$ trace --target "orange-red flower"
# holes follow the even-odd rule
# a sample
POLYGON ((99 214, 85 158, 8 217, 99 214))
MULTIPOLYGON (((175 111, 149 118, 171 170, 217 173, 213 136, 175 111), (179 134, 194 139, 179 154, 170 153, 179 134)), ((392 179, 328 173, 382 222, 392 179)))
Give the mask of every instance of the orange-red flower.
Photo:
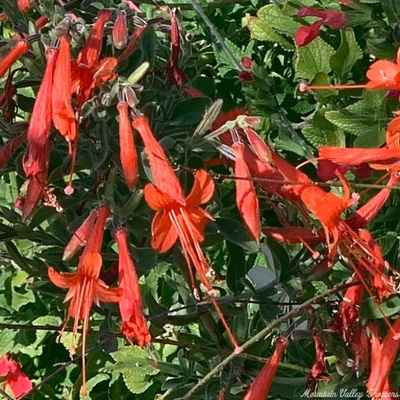
POLYGON ((132 125, 139 133, 144 143, 155 185, 159 190, 167 195, 169 199, 181 204, 184 205, 185 203, 184 195, 180 184, 163 149, 162 148, 155 138, 150 128, 149 121, 145 116, 141 115, 133 120, 132 125))
MULTIPOLYGON (((172 189, 175 186, 167 187, 171 182, 172 186, 175 181, 160 181, 163 188, 167 188, 169 193, 163 191, 158 187, 152 184, 146 185, 144 192, 146 201, 150 207, 157 212, 152 223, 152 247, 161 252, 166 252, 173 246, 177 239, 181 242, 182 250, 189 268, 193 265, 202 283, 210 294, 210 298, 226 330, 229 337, 237 352, 241 351, 212 293, 212 286, 209 279, 211 272, 211 267, 203 253, 200 244, 204 239, 204 229, 207 221, 213 217, 199 206, 204 204, 212 197, 214 189, 214 183, 205 170, 197 170, 194 185, 190 193, 186 198, 180 199, 172 189), (175 194, 172 198, 168 193, 175 194)), ((171 167, 167 161, 163 151, 163 158, 157 161, 157 165, 163 164, 169 171, 167 175, 163 170, 164 176, 175 176, 171 167)), ((152 170, 154 177, 154 163, 152 170)), ((183 191, 179 185, 180 193, 183 191)))
POLYGON ((200 170, 196 173, 193 189, 183 203, 170 198, 168 194, 162 191, 153 184, 146 185, 144 192, 146 201, 150 207, 157 212, 153 220, 152 227, 152 247, 161 252, 167 252, 179 238, 182 245, 184 253, 188 260, 193 262, 201 281, 208 290, 212 289, 208 277, 210 273, 210 266, 206 261, 199 244, 204 240, 203 230, 208 220, 213 220, 212 216, 199 206, 209 201, 213 194, 214 188, 214 183, 205 170, 200 170))
POLYGON ((110 10, 103 9, 98 12, 98 18, 91 30, 88 38, 83 48, 79 54, 77 60, 77 64, 88 66, 86 67, 91 68, 98 62, 101 50, 102 45, 103 33, 104 25, 110 20, 112 15, 110 10))
POLYGON ((396 357, 400 342, 400 317, 398 317, 389 330, 385 337, 381 340, 379 337, 378 326, 374 324, 367 325, 371 333, 371 348, 370 375, 367 384, 367 390, 370 397, 374 400, 390 400, 394 397, 390 394, 394 392, 389 380, 389 374, 396 357))
POLYGON ((77 60, 72 61, 71 66, 71 93, 77 95, 77 102, 78 110, 91 97, 95 88, 108 81, 116 77, 114 70, 117 65, 117 59, 113 57, 104 58, 100 60, 100 56, 102 43, 104 25, 111 19, 111 12, 108 10, 101 10, 98 14, 98 18, 94 25, 84 46, 78 55, 77 60))
POLYGON ((244 158, 244 149, 245 145, 242 143, 234 143, 232 146, 235 156, 235 166, 234 171, 236 178, 235 185, 236 183, 236 200, 237 206, 247 230, 253 238, 254 240, 259 241, 261 233, 261 227, 259 205, 257 195, 252 178, 251 174, 244 158))
POLYGON ((119 10, 117 16, 112 32, 113 42, 114 46, 118 49, 123 49, 121 48, 127 47, 126 46, 128 39, 128 34, 127 15, 125 10, 119 10))
POLYGON ((30 47, 29 43, 24 39, 20 39, 22 40, 18 40, 14 47, 13 47, 9 53, 0 60, 0 78, 2 78, 10 67, 23 55, 27 53, 29 51, 30 47))
POLYGON ((31 380, 21 371, 21 366, 18 362, 14 360, 10 360, 8 354, 4 354, 0 359, 0 376, 5 377, 6 378, 2 385, 5 390, 8 386, 16 399, 29 392, 33 387, 31 380))
POLYGON ((120 155, 120 159, 126 183, 129 189, 133 190, 136 186, 138 179, 138 157, 134 141, 132 126, 128 114, 129 105, 125 102, 120 102, 117 106, 119 113, 120 120, 119 123, 119 133, 120 155))
POLYGON ((53 76, 59 50, 55 48, 50 48, 47 52, 47 63, 46 68, 38 94, 34 105, 27 135, 28 146, 23 165, 25 173, 28 177, 32 175, 36 175, 45 169, 48 162, 47 153, 48 141, 50 133, 51 123, 51 96, 53 84, 53 76))
POLYGON ((142 301, 138 279, 132 259, 129 252, 128 243, 128 232, 122 228, 114 231, 114 238, 118 245, 119 255, 118 265, 119 273, 119 287, 123 289, 122 295, 119 300, 119 306, 123 323, 122 328, 122 332, 131 343, 133 337, 141 347, 150 342, 151 338, 146 322, 142 313, 142 301))
POLYGON ((278 368, 281 359, 285 351, 289 344, 288 339, 284 338, 277 338, 275 349, 268 362, 262 369, 250 387, 245 396, 243 400, 265 400, 267 397, 278 368))
POLYGON ((89 324, 90 312, 93 303, 98 305, 99 301, 108 302, 118 302, 121 292, 120 288, 109 288, 104 282, 99 279, 102 263, 101 248, 105 224, 110 212, 108 207, 102 206, 97 211, 97 219, 87 243, 83 254, 80 259, 76 273, 59 273, 50 267, 48 273, 50 280, 57 286, 68 290, 65 301, 71 300, 68 310, 68 315, 74 319, 73 334, 73 341, 71 352, 74 353, 76 348, 76 337, 79 321, 83 322, 82 356, 83 379, 82 394, 86 394, 86 364, 85 360, 86 346, 86 336, 89 324))
POLYGON ((52 118, 54 125, 69 143, 75 140, 76 134, 76 123, 73 109, 71 103, 71 72, 70 49, 70 35, 61 36, 60 43, 60 49, 54 73, 54 82, 52 90, 52 118))

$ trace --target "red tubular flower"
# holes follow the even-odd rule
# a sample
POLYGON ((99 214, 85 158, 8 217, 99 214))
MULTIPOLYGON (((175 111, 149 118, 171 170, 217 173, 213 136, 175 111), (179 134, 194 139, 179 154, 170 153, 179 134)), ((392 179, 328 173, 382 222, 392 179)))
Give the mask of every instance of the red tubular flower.
POLYGON ((138 279, 133 262, 130 255, 128 245, 128 232, 124 229, 119 229, 114 232, 114 238, 118 245, 119 255, 118 265, 119 271, 119 287, 123 289, 122 295, 119 300, 119 306, 123 323, 122 328, 122 332, 131 344, 133 337, 137 342, 142 347, 151 341, 151 337, 144 317, 142 313, 143 307, 138 279))
POLYGON ((8 354, 4 354, 0 359, 0 376, 7 378, 3 383, 3 389, 9 387, 13 394, 15 398, 19 398, 29 392, 33 387, 31 380, 21 371, 21 367, 19 363, 14 360, 10 360, 8 354))
POLYGON ((160 145, 155 138, 150 128, 149 121, 145 116, 141 115, 133 120, 132 125, 134 129, 138 131, 144 143, 155 185, 160 191, 165 193, 169 198, 185 206, 185 198, 180 183, 173 170, 169 161, 160 145))
POLYGON ((307 386, 314 388, 318 381, 322 380, 330 382, 331 380, 330 376, 324 374, 325 370, 325 347, 322 336, 317 332, 313 329, 312 334, 315 346, 316 357, 308 378, 307 386))
MULTIPOLYGON (((161 252, 166 252, 173 246, 177 239, 181 242, 183 253, 189 268, 193 265, 202 283, 210 294, 210 298, 224 326, 236 352, 241 351, 212 293, 212 286, 209 279, 212 271, 201 249, 200 244, 204 239, 204 229, 207 221, 213 217, 199 206, 210 200, 214 191, 214 183, 205 170, 197 170, 194 185, 188 197, 181 199, 177 198, 176 193, 172 190, 174 186, 167 188, 168 184, 180 184, 176 177, 172 180, 161 181, 161 187, 169 191, 165 192, 153 184, 147 184, 144 190, 145 199, 150 208, 157 212, 152 223, 152 247, 161 252), (174 194, 172 198, 169 193, 174 194)), ((159 155, 163 155, 162 162, 170 170, 168 174, 174 173, 171 166, 167 163, 164 152, 159 155)), ((183 193, 179 185, 179 192, 183 193)), ((155 169, 153 164, 152 171, 155 169)))
POLYGON ((122 48, 126 47, 128 39, 128 29, 126 11, 122 10, 119 10, 117 16, 112 32, 113 42, 114 46, 118 49, 122 49, 122 48))
POLYGON ((69 143, 75 140, 76 134, 76 123, 73 109, 71 103, 71 73, 70 50, 70 35, 61 36, 60 42, 61 41, 60 49, 54 73, 54 83, 52 89, 52 117, 54 125, 69 143))
POLYGON ((119 132, 120 154, 120 159, 126 183, 129 189, 133 190, 136 186, 138 179, 138 157, 134 141, 134 138, 132 129, 132 125, 129 119, 128 113, 129 105, 125 102, 120 102, 117 106, 119 113, 120 120, 119 123, 119 132))
POLYGON ((380 341, 377 325, 373 324, 367 325, 371 333, 371 350, 370 375, 367 384, 367 390, 370 397, 374 400, 391 400, 392 396, 389 394, 394 392, 391 388, 389 378, 389 374, 396 357, 400 342, 400 317, 398 317, 384 338, 380 341))
POLYGON ((89 324, 90 310, 93 303, 98 305, 99 301, 106 302, 118 302, 121 294, 121 289, 117 288, 109 288, 104 282, 99 279, 102 263, 102 258, 100 254, 105 224, 110 212, 109 207, 103 206, 98 208, 97 212, 98 216, 88 240, 83 254, 80 259, 76 273, 59 273, 50 267, 48 273, 50 280, 57 286, 61 288, 69 289, 65 298, 65 301, 71 300, 68 310, 68 315, 74 319, 73 334, 73 341, 71 349, 72 355, 75 351, 76 347, 76 337, 79 320, 83 321, 82 357, 83 383, 81 391, 82 395, 86 395, 86 363, 85 359, 86 349, 86 337, 89 324))
POLYGON ((90 235, 92 231, 93 226, 97 218, 97 211, 93 210, 78 229, 72 235, 71 239, 67 245, 64 250, 63 257, 63 261, 70 259, 80 248, 86 245, 87 239, 90 235))
POLYGON ((171 18, 171 57, 169 61, 165 67, 165 72, 168 80, 177 86, 181 86, 187 82, 187 78, 183 71, 179 67, 179 55, 181 50, 180 47, 180 36, 179 31, 178 18, 177 14, 178 12, 176 8, 170 9, 169 10, 171 18))
MULTIPOLYGON (((347 289, 339 306, 338 314, 335 317, 329 326, 329 328, 338 333, 343 339, 347 343, 352 347, 354 354, 354 366, 357 372, 361 374, 367 366, 369 357, 368 340, 364 326, 361 323, 359 319, 359 307, 360 307, 364 291, 364 287, 362 284, 358 284, 347 289)), ((360 268, 357 274, 353 276, 352 280, 356 281, 360 280, 358 274, 362 274, 362 279, 364 279, 365 272, 365 268, 360 268)))
POLYGON ((98 18, 91 30, 88 38, 83 48, 79 54, 77 60, 77 64, 82 64, 90 68, 91 68, 98 62, 101 50, 102 45, 103 33, 104 25, 110 20, 112 15, 110 11, 105 9, 98 12, 98 18))
POLYGON ((16 44, 8 54, 0 60, 0 78, 2 78, 10 67, 23 55, 27 53, 29 51, 30 47, 29 43, 25 40, 18 40, 16 44))
POLYGON ((37 95, 33 110, 27 134, 27 140, 28 144, 27 151, 23 164, 24 170, 27 176, 34 176, 47 169, 48 159, 48 154, 47 150, 51 124, 51 96, 53 84, 53 75, 57 58, 59 53, 59 49, 51 48, 47 51, 47 64, 40 88, 37 95))
POLYGON ((288 243, 290 244, 306 242, 306 243, 319 242, 324 241, 323 232, 319 231, 316 231, 311 228, 295 227, 286 227, 278 228, 272 227, 262 228, 262 232, 266 235, 273 238, 278 241, 288 243))
POLYGON ((288 339, 284 338, 277 338, 276 344, 274 352, 270 358, 268 362, 262 369, 250 387, 245 396, 243 400, 262 400, 266 399, 269 393, 273 380, 275 376, 281 359, 285 351, 289 344, 288 339))
POLYGON ((71 66, 71 93, 76 93, 77 97, 77 104, 79 110, 87 100, 90 99, 95 89, 104 83, 116 78, 117 75, 114 71, 117 65, 117 59, 112 57, 107 57, 94 64, 94 66, 90 68, 83 64, 79 64, 75 61, 72 61, 71 66))
POLYGON ((27 134, 26 133, 22 133, 22 134, 11 140, 5 145, 0 149, 0 169, 2 169, 6 164, 9 160, 14 151, 17 150, 26 139, 27 138, 27 134))
POLYGON ((234 171, 236 178, 236 200, 237 206, 247 230, 254 240, 259 241, 261 233, 261 227, 259 205, 257 195, 251 175, 244 158, 244 149, 245 145, 242 143, 234 143, 232 146, 235 156, 235 166, 234 171))

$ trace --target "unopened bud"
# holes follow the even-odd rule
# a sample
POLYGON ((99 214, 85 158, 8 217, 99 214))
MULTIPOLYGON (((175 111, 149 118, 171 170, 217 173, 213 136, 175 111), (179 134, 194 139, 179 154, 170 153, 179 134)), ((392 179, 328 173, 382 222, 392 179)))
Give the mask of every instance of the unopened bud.
POLYGON ((242 57, 241 61, 241 65, 245 68, 250 70, 252 68, 252 64, 254 62, 248 57, 242 57))
POLYGON ((129 35, 128 29, 126 12, 123 10, 119 10, 118 13, 112 32, 114 46, 118 49, 121 49, 126 47, 128 39, 128 33, 129 35))
POLYGON ((252 77, 250 72, 246 71, 240 71, 239 74, 239 80, 243 82, 248 82, 252 80, 252 77))

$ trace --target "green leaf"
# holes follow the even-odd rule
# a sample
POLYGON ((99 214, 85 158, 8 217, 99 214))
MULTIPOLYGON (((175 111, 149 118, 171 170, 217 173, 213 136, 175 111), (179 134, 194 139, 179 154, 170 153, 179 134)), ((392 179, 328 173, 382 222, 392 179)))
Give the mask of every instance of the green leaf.
POLYGON ((289 50, 294 50, 294 45, 279 34, 274 31, 267 22, 262 21, 257 18, 251 18, 248 25, 251 34, 251 38, 259 40, 271 42, 280 44, 284 49, 289 50))
POLYGON ((376 299, 370 298, 366 299, 362 304, 360 308, 360 318, 372 319, 376 318, 381 319, 385 316, 389 316, 397 314, 400 312, 400 298, 397 296, 391 296, 386 298, 378 305, 376 299), (384 314, 383 316, 382 311, 384 314))
POLYGON ((148 352, 137 346, 129 346, 127 347, 123 347, 111 354, 112 358, 117 362, 113 367, 113 371, 121 373, 123 376, 124 381, 129 390, 133 393, 137 394, 142 393, 152 385, 152 381, 149 381, 150 376, 156 375, 159 371, 158 369, 154 367, 152 362, 148 356, 148 352))
POLYGON ((245 258, 243 248, 227 240, 226 245, 228 253, 228 257, 226 279, 228 287, 235 293, 241 293, 244 288, 242 281, 244 278, 246 273, 245 258))
POLYGON ((357 60, 361 59, 363 55, 362 51, 357 42, 354 33, 353 29, 349 28, 341 31, 341 44, 337 52, 331 57, 330 62, 331 67, 333 71, 337 73, 340 78, 342 79, 348 74, 355 64, 357 60))
POLYGON ((377 142, 379 143, 381 137, 384 132, 385 128, 384 124, 377 121, 372 120, 367 116, 362 116, 356 115, 349 113, 345 113, 338 111, 329 111, 325 113, 326 119, 333 124, 343 129, 348 132, 358 136, 358 135, 362 135, 367 134, 371 137, 371 144, 377 142), (375 136, 377 140, 372 140, 375 136))
POLYGON ((318 73, 329 73, 331 69, 329 61, 335 52, 333 48, 319 37, 309 44, 298 48, 297 57, 295 65, 295 69, 296 79, 301 78, 309 80, 313 80, 318 73))
POLYGON ((300 23, 295 21, 291 16, 285 14, 281 8, 274 4, 270 4, 260 8, 257 14, 260 20, 268 24, 272 28, 289 36, 292 37, 294 36, 295 32, 301 25, 300 23))
POLYGON ((216 218, 215 222, 217 226, 217 228, 224 237, 226 239, 245 249, 250 253, 257 252, 259 248, 257 243, 249 237, 243 225, 239 222, 235 220, 227 218, 216 218))

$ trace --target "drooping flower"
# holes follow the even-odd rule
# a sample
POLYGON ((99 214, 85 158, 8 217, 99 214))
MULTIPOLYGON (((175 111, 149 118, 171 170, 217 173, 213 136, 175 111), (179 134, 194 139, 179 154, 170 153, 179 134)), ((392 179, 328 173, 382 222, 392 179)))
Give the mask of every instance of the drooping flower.
POLYGON ((64 301, 71 301, 68 310, 68 316, 74 318, 73 335, 73 340, 71 350, 72 355, 75 351, 76 347, 76 337, 79 321, 82 321, 83 326, 82 341, 82 358, 83 382, 81 393, 86 395, 86 363, 85 359, 86 351, 86 337, 89 325, 90 311, 93 303, 98 305, 100 301, 105 302, 118 302, 121 294, 121 289, 117 288, 109 288, 99 277, 102 265, 102 257, 100 253, 106 220, 110 213, 108 206, 102 206, 97 209, 97 218, 78 265, 77 271, 73 273, 59 273, 50 267, 48 273, 50 280, 57 286, 68 290, 64 301))
POLYGON ((309 7, 302 7, 297 14, 298 17, 304 17, 311 16, 321 18, 310 26, 303 26, 299 27, 295 34, 295 41, 298 46, 305 46, 316 38, 318 37, 321 26, 324 25, 328 26, 333 29, 342 29, 347 25, 348 21, 344 14, 339 11, 327 11, 319 10, 309 7))
POLYGON ((90 32, 89 36, 83 48, 79 54, 76 62, 80 65, 84 65, 89 68, 91 68, 99 61, 99 57, 101 52, 104 26, 110 20, 112 15, 110 10, 103 9, 98 12, 98 17, 90 32))
POLYGON ((94 90, 102 84, 117 77, 114 71, 117 65, 117 59, 113 57, 100 58, 102 43, 104 26, 111 18, 111 12, 108 10, 101 10, 98 14, 98 18, 94 25, 84 46, 78 55, 77 60, 71 61, 71 93, 77 95, 77 106, 79 110, 82 106, 92 95, 94 90))
POLYGON ((54 82, 52 90, 52 119, 55 127, 66 139, 70 143, 75 140, 76 134, 76 123, 73 109, 71 103, 71 72, 70 49, 70 35, 61 36, 60 43, 60 49, 54 72, 54 82))
POLYGON ((288 339, 281 337, 277 339, 274 351, 268 362, 262 369, 254 381, 251 385, 245 396, 243 400, 263 400, 267 399, 273 380, 275 376, 281 359, 285 351, 289 344, 288 339))
POLYGON ((382 341, 379 337, 378 326, 375 324, 370 324, 368 325, 371 335, 371 349, 370 372, 369 378, 367 384, 367 390, 370 397, 374 400, 382 399, 386 400, 390 400, 394 397, 390 394, 395 392, 393 391, 389 379, 389 374, 396 357, 400 342, 400 317, 398 317, 389 330, 382 341))
POLYGON ((48 163, 47 152, 48 143, 51 125, 51 96, 53 85, 53 79, 54 71, 57 59, 60 50, 55 48, 50 48, 47 52, 47 64, 40 88, 37 95, 28 129, 27 136, 28 146, 23 165, 25 173, 28 177, 36 175, 44 169, 48 163))
POLYGON ((132 259, 129 252, 128 243, 128 233, 125 229, 121 228, 114 231, 114 238, 118 245, 119 255, 118 263, 119 275, 119 287, 123 289, 122 295, 119 300, 119 306, 123 323, 121 331, 131 343, 134 338, 141 347, 150 342, 151 338, 145 319, 142 313, 143 307, 138 279, 132 259))
MULTIPOLYGON (((199 206, 210 200, 214 190, 214 183, 205 170, 196 171, 194 185, 189 195, 181 199, 173 189, 175 184, 180 184, 162 151, 162 159, 157 159, 154 152, 153 157, 157 164, 150 163, 154 177, 155 167, 164 166, 169 172, 163 171, 164 177, 170 176, 175 177, 172 181, 158 179, 162 176, 157 174, 156 184, 160 182, 162 190, 157 186, 150 183, 144 189, 145 199, 150 208, 157 211, 152 223, 152 247, 161 252, 167 252, 179 238, 182 250, 189 268, 193 266, 199 277, 201 282, 210 294, 210 298, 224 326, 236 352, 240 352, 241 348, 237 343, 215 299, 212 286, 209 279, 212 269, 202 251, 200 244, 204 239, 204 229, 207 222, 213 217, 199 206), (174 194, 172 198, 169 193, 174 194), (164 192, 164 188, 169 192, 164 192)), ((179 193, 184 195, 179 185, 179 193)), ((155 147, 156 152, 163 149, 155 147)))
POLYGON ((124 10, 119 10, 117 16, 112 32, 113 42, 114 46, 118 49, 122 49, 122 48, 126 47, 128 39, 128 31, 127 18, 126 11, 124 10))
POLYGON ((119 123, 119 133, 120 155, 120 159, 126 183, 129 189, 133 190, 136 186, 138 179, 138 157, 134 141, 132 126, 128 113, 129 105, 125 102, 120 102, 117 106, 119 113, 120 120, 119 123))
POLYGON ((20 57, 28 52, 30 48, 30 45, 27 40, 23 39, 19 40, 18 40, 14 47, 11 50, 11 51, 0 60, 0 78, 2 78, 8 70, 20 57))
POLYGON ((185 204, 185 198, 179 181, 175 174, 167 157, 166 156, 164 151, 155 138, 151 130, 148 119, 145 116, 141 115, 138 117, 133 119, 132 124, 133 128, 138 131, 143 141, 153 177, 155 186, 162 192, 163 192, 171 199, 183 205, 185 204))
POLYGON ((64 250, 63 255, 63 261, 67 260, 73 257, 79 249, 87 244, 87 239, 90 235, 95 222, 97 218, 97 210, 93 210, 80 226, 73 234, 70 240, 64 250))
POLYGON ((0 359, 0 376, 6 378, 2 385, 5 390, 9 387, 15 398, 19 398, 29 392, 34 387, 31 381, 21 370, 21 365, 15 360, 10 360, 8 354, 4 354, 0 359))
POLYGON ((322 337, 317 331, 313 330, 312 335, 314 341, 316 357, 308 378, 307 386, 313 388, 314 388, 318 381, 322 381, 321 380, 329 382, 331 381, 331 377, 325 374, 325 345, 322 337))
MULTIPOLYGON (((359 318, 359 307, 360 307, 364 291, 364 286, 361 284, 360 284, 349 287, 346 291, 340 304, 338 312, 330 324, 329 328, 340 335, 346 343, 347 343, 352 347, 354 354, 354 367, 358 374, 362 374, 368 363, 369 353, 368 340, 365 329, 359 318)), ((352 281, 359 281, 359 275, 361 274, 363 280, 365 277, 365 269, 361 267, 358 270, 357 274, 353 275, 352 281)))
POLYGON ((179 68, 179 57, 181 49, 180 46, 180 38, 178 20, 178 15, 179 11, 175 8, 169 9, 171 20, 171 57, 165 67, 165 72, 168 80, 172 83, 179 87, 180 86, 187 82, 187 78, 183 71, 179 68))
POLYGON ((245 145, 242 143, 234 143, 232 146, 235 156, 235 166, 234 171, 236 179, 235 181, 236 187, 236 202, 237 206, 247 230, 253 238, 254 240, 259 241, 261 233, 261 227, 259 206, 257 194, 252 180, 251 179, 251 175, 244 157, 244 149, 245 145))
POLYGON ((27 137, 27 133, 23 133, 8 142, 3 146, 0 149, 0 169, 2 169, 6 164, 9 160, 11 156, 14 152, 16 150, 24 143, 27 137))

